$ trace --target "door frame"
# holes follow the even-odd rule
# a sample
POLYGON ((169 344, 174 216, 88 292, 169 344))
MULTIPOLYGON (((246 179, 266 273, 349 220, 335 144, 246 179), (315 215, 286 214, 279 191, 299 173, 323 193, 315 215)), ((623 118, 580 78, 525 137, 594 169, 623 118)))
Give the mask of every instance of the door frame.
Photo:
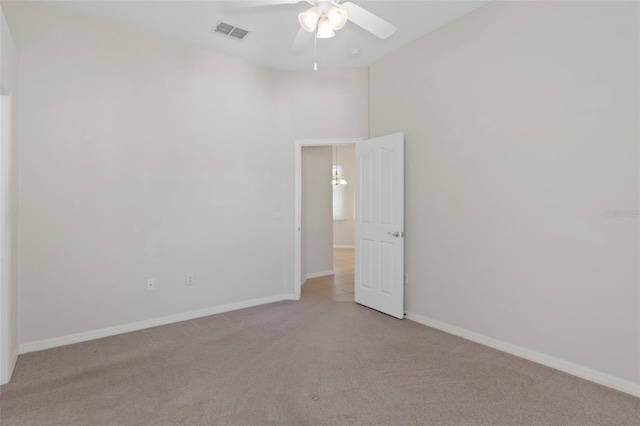
POLYGON ((0 385, 9 383, 17 357, 17 347, 14 343, 15 339, 14 332, 15 306, 16 296, 13 292, 12 277, 12 271, 11 244, 12 240, 11 229, 12 220, 11 215, 12 202, 11 195, 11 148, 12 126, 12 95, 0 95, 0 102, 0 385))
MULTIPOLYGON (((295 194, 294 247, 294 299, 299 300, 301 296, 302 279, 301 274, 301 264, 302 260, 301 253, 301 233, 302 227, 301 212, 302 190, 302 148, 306 146, 323 146, 346 145, 355 144, 362 141, 362 138, 343 138, 339 139, 304 139, 295 141, 295 194)), ((326 182, 329 184, 329 175, 326 182)))

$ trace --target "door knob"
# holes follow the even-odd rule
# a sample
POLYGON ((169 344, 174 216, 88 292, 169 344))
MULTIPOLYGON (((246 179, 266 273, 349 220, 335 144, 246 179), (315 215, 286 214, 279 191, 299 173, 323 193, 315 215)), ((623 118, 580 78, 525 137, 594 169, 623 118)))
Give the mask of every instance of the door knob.
MULTIPOLYGON (((386 233, 390 236, 394 236, 393 237, 397 238, 401 236, 401 233, 397 231, 392 233, 390 232, 386 233)), ((402 236, 404 236, 404 233, 402 233, 402 236)))

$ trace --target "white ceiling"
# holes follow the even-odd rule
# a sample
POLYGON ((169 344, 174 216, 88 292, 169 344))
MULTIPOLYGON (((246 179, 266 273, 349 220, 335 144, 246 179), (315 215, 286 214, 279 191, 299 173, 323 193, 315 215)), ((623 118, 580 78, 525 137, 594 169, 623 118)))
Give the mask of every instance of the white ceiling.
MULTIPOLYGON (((83 0, 75 1, 43 0, 48 3, 89 16, 131 27, 169 39, 182 42, 243 59, 275 69, 295 71, 312 69, 314 60, 314 48, 313 39, 301 52, 291 53, 291 45, 299 29, 297 14, 311 7, 306 1, 296 4, 242 8, 232 7, 232 1, 190 1, 186 0, 164 1, 83 0), (250 34, 242 41, 211 32, 219 21, 249 30, 250 34)), ((353 2, 395 25, 398 30, 386 40, 381 40, 354 24, 349 22, 330 39, 317 39, 317 60, 319 69, 358 67, 366 66, 378 58, 486 4, 491 0, 476 0, 470 1, 448 0, 433 1, 429 0, 397 1, 379 0, 355 0, 353 2), (360 52, 356 58, 349 53, 356 49, 360 52)))

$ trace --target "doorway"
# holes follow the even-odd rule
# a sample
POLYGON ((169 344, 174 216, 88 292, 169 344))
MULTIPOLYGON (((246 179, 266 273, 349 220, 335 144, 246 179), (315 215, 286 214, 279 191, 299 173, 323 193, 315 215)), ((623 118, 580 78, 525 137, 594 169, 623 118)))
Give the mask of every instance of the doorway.
POLYGON ((301 296, 305 299, 320 299, 337 301, 354 302, 355 222, 355 144, 327 146, 307 146, 302 148, 302 285, 301 296))
MULTIPOLYGON (((353 285, 354 261, 353 234, 350 239, 341 239, 348 228, 346 220, 342 220, 340 224, 330 225, 329 232, 333 236, 335 230, 340 233, 339 238, 330 237, 328 249, 333 253, 331 270, 321 272, 314 276, 314 272, 309 273, 303 261, 308 245, 306 241, 308 231, 313 229, 305 224, 308 213, 305 209, 305 188, 303 184, 304 179, 309 177, 303 174, 303 163, 308 160, 303 155, 303 148, 323 148, 325 155, 330 152, 332 168, 325 168, 326 174, 321 175, 320 185, 326 185, 326 190, 331 191, 331 186, 330 172, 332 172, 336 153, 333 147, 337 147, 338 163, 344 163, 340 158, 340 154, 350 156, 347 151, 342 151, 346 146, 353 147, 360 139, 335 139, 331 140, 302 140, 296 141, 295 171, 295 198, 296 218, 295 229, 294 286, 295 298, 300 299, 302 292, 302 285, 306 282, 305 287, 310 284, 310 290, 323 288, 324 295, 336 296, 343 300, 353 300, 353 285), (343 291, 350 288, 351 293, 343 291), (329 292, 328 288, 336 289, 329 292)), ((344 212, 347 218, 350 213, 353 224, 354 204, 354 188, 350 188, 351 198, 345 198, 344 212)), ((349 169, 349 177, 355 178, 355 160, 349 169)), ((326 219, 335 224, 329 210, 326 219)), ((329 208, 333 208, 330 200, 329 208)))

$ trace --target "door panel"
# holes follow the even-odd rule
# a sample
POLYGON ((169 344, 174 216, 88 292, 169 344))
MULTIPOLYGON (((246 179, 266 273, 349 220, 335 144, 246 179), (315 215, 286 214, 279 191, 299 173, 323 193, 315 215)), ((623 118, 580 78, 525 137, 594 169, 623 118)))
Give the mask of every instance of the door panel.
POLYGON ((386 242, 380 242, 380 289, 381 293, 391 296, 393 296, 393 274, 395 265, 394 264, 394 244, 386 242))
POLYGON ((357 192, 362 205, 361 214, 361 222, 369 224, 373 222, 373 185, 373 152, 369 151, 359 159, 356 156, 356 173, 358 185, 357 192), (358 165, 360 166, 360 170, 358 172, 358 165))
POLYGON ((373 266, 374 262, 373 257, 373 241, 367 240, 361 240, 359 250, 361 259, 359 271, 360 271, 361 285, 366 288, 371 289, 373 288, 372 282, 373 278, 373 266))

